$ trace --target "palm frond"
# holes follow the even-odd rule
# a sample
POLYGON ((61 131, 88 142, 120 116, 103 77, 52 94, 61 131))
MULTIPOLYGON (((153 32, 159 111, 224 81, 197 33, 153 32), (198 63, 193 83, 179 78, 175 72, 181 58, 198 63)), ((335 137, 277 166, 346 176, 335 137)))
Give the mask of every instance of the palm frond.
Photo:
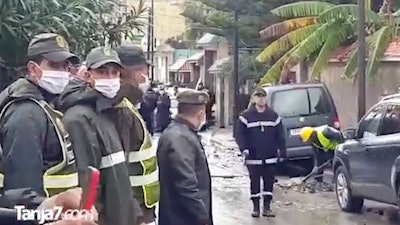
POLYGON ((350 56, 344 69, 344 72, 343 77, 347 79, 354 79, 357 72, 358 64, 358 49, 354 49, 356 50, 353 50, 350 56))
MULTIPOLYGON (((357 20, 358 16, 358 6, 354 4, 341 4, 330 8, 325 11, 319 15, 317 19, 319 23, 323 23, 330 22, 337 20, 348 20, 352 21, 357 20)), ((380 16, 376 13, 373 11, 369 9, 365 9, 365 20, 367 24, 369 24, 380 23, 382 20, 380 16)))
POLYGON ((268 83, 277 83, 280 79, 283 71, 286 70, 285 67, 285 63, 291 53, 297 49, 297 46, 295 46, 289 51, 285 54, 272 66, 270 68, 266 74, 262 77, 259 83, 260 85, 268 83))
POLYGON ((330 32, 328 39, 326 41, 319 52, 317 57, 314 62, 311 73, 311 77, 312 79, 317 78, 319 78, 321 73, 331 58, 332 52, 351 36, 354 35, 353 25, 349 23, 345 23, 340 29, 330 32))
POLYGON ((315 1, 300 1, 294 3, 283 5, 279 7, 272 10, 271 9, 271 13, 278 17, 286 19, 288 19, 300 17, 304 17, 317 16, 326 10, 334 6, 333 4, 325 2, 315 1))
MULTIPOLYGON (((354 49, 352 50, 349 58, 344 69, 344 72, 343 77, 347 79, 355 79, 358 71, 358 47, 355 42, 355 44, 350 47, 354 49)), ((374 40, 374 35, 376 35, 376 31, 375 33, 366 37, 366 57, 368 57, 371 47, 371 41, 374 40)))
POLYGON ((280 54, 289 50, 294 46, 301 42, 308 37, 318 29, 321 25, 319 24, 315 24, 309 26, 298 29, 287 34, 283 36, 269 45, 257 56, 256 60, 259 62, 267 62, 274 58, 276 55, 280 54))
POLYGON ((286 63, 289 65, 294 65, 303 60, 307 58, 316 51, 322 47, 327 40, 331 34, 332 32, 336 32, 340 29, 341 29, 343 25, 342 21, 337 21, 330 23, 326 23, 321 26, 314 32, 308 37, 301 42, 295 51, 291 54, 286 63))
POLYGON ((300 17, 302 18, 298 18, 286 20, 278 23, 273 24, 270 26, 260 31, 260 35, 263 40, 267 40, 271 38, 279 37, 297 29, 311 25, 315 24, 316 22, 316 17, 300 17))
POLYGON ((371 50, 371 54, 369 54, 369 57, 366 70, 366 76, 369 78, 374 78, 378 70, 381 60, 381 59, 390 43, 392 35, 392 30, 390 26, 384 26, 374 34, 371 40, 371 44, 370 46, 371 50))

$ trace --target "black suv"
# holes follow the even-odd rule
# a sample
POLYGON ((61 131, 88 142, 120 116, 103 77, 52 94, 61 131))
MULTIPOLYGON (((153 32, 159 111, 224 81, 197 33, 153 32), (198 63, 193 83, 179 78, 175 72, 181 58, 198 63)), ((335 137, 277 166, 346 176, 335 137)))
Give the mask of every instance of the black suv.
POLYGON ((263 89, 267 92, 268 104, 272 109, 276 111, 281 118, 286 132, 286 141, 288 152, 287 152, 289 159, 293 160, 304 159, 309 159, 313 154, 312 149, 310 145, 302 142, 299 135, 301 128, 308 126, 315 127, 323 125, 328 125, 339 129, 340 126, 335 104, 328 90, 324 84, 320 83, 304 83, 302 84, 290 84, 264 87, 263 89))
POLYGON ((352 212, 361 212, 363 205, 363 200, 368 199, 395 205, 399 204, 400 180, 400 97, 394 95, 386 97, 381 101, 372 107, 360 121, 357 128, 346 129, 343 132, 346 141, 337 147, 333 163, 336 194, 339 205, 343 211, 352 212))

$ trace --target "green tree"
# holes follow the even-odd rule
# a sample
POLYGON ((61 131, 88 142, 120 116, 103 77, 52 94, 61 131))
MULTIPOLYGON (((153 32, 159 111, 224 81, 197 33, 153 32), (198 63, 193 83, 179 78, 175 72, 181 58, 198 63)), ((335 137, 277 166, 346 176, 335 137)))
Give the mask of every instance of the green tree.
POLYGON ((1 84, 4 85, 14 79, 19 75, 20 68, 24 66, 26 62, 26 52, 27 46, 33 35, 44 32, 52 32, 62 34, 70 44, 73 51, 83 56, 93 47, 107 44, 111 46, 115 46, 121 43, 122 38, 131 38, 134 31, 142 28, 143 23, 140 17, 145 10, 142 2, 135 8, 119 5, 112 0, 72 0, 68 1, 56 0, 8 0, 4 1, 0 1, 0 58, 3 64, 2 69, 1 84), (126 9, 123 13, 120 9, 126 9))
MULTIPOLYGON (((195 40, 199 38, 206 32, 212 33, 227 38, 230 43, 232 43, 233 37, 233 28, 235 24, 233 14, 235 7, 235 1, 229 0, 198 0, 196 1, 189 1, 185 6, 185 11, 181 14, 187 18, 191 25, 188 34, 189 39, 195 40)), ((238 9, 239 18, 237 26, 239 31, 239 43, 240 47, 262 48, 264 44, 260 37, 259 30, 279 21, 273 13, 266 13, 279 6, 298 1, 296 0, 238 0, 238 9)), ((258 70, 248 71, 251 74, 255 74, 258 78, 268 67, 256 63, 258 70)), ((255 68, 254 63, 247 61, 247 58, 243 58, 241 53, 240 60, 243 64, 247 63, 246 68, 255 68)), ((326 0, 327 2, 342 3, 356 2, 358 0, 326 0)), ((257 54, 259 51, 253 51, 248 54, 257 54)))
MULTIPOLYGON (((239 54, 240 61, 239 62, 239 84, 244 84, 248 79, 252 79, 257 80, 262 77, 259 76, 265 73, 267 71, 267 67, 263 65, 260 63, 256 62, 254 53, 246 51, 241 51, 239 54)), ((221 71, 220 75, 223 76, 229 76, 231 75, 233 71, 232 64, 232 58, 228 61, 221 65, 221 71)))
MULTIPOLYGON (((354 79, 357 73, 357 50, 355 41, 357 33, 357 28, 358 6, 353 4, 345 4, 335 5, 330 3, 313 1, 304 1, 285 5, 272 10, 271 13, 284 20, 284 21, 271 25, 262 31, 261 34, 264 39, 275 39, 257 56, 257 61, 266 63, 275 61, 261 81, 261 83, 275 83, 279 81, 282 74, 296 64, 305 60, 309 60, 312 65, 312 69, 311 73, 312 79, 318 79, 322 71, 327 64, 334 50, 343 44, 353 43, 348 52, 349 58, 346 65, 344 75, 349 78, 354 79)), ((375 76, 379 66, 380 60, 389 44, 397 35, 400 20, 396 19, 392 13, 390 2, 384 1, 389 6, 381 11, 380 15, 371 10, 366 9, 367 50, 369 58, 367 65, 367 77, 371 78, 375 76)))

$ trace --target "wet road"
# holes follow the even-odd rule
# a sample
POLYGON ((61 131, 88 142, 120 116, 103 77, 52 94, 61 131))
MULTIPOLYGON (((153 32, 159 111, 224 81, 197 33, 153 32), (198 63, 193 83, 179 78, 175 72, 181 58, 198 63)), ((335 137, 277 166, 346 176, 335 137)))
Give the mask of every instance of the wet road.
MULTIPOLYGON (((213 181, 213 213, 215 225, 323 225, 389 225, 400 224, 400 221, 395 221, 389 218, 394 211, 394 207, 367 201, 365 204, 365 209, 363 214, 350 214, 342 212, 338 207, 334 193, 330 192, 311 194, 302 193, 291 190, 284 190, 276 186, 274 192, 274 200, 272 208, 277 215, 275 218, 252 218, 250 215, 252 209, 252 205, 249 196, 249 182, 246 170, 236 152, 228 149, 223 151, 217 150, 211 145, 207 139, 208 133, 203 138, 205 143, 206 153, 209 161, 210 169, 213 181), (384 215, 379 215, 382 211, 384 215)), ((284 182, 289 179, 284 177, 279 177, 279 182, 284 182)))

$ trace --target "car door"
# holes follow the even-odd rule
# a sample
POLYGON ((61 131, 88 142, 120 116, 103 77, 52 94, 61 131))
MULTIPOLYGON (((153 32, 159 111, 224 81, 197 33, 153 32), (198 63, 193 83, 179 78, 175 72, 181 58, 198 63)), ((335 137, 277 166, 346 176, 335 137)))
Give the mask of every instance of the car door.
POLYGON ((376 177, 374 174, 374 168, 371 166, 370 161, 369 149, 373 144, 378 134, 381 121, 382 120, 385 106, 383 105, 377 105, 368 112, 360 122, 357 131, 357 139, 348 144, 348 148, 349 164, 352 185, 355 192, 364 196, 369 196, 373 188, 372 188, 376 182, 376 177))
POLYGON ((380 130, 377 137, 370 142, 372 142, 367 148, 367 155, 371 164, 374 169, 373 172, 377 182, 374 185, 374 189, 373 199, 389 203, 396 203, 396 194, 391 185, 391 171, 395 160, 400 154, 400 146, 399 142, 400 130, 400 104, 392 103, 387 105, 383 118, 381 122, 380 130))

